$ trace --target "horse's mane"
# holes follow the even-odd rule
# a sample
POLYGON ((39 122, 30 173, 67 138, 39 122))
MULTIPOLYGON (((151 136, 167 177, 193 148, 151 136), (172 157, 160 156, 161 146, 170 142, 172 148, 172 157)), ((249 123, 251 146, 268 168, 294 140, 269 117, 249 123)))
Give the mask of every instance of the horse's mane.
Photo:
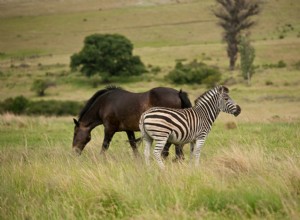
POLYGON ((95 93, 87 102, 79 114, 79 122, 83 116, 93 104, 97 99, 97 98, 106 93, 113 90, 124 90, 120 87, 118 87, 114 85, 110 85, 106 87, 105 88, 105 89, 100 90, 95 93))
POLYGON ((195 100, 195 104, 196 104, 202 99, 209 93, 211 94, 214 93, 212 94, 220 93, 221 88, 226 94, 227 92, 228 94, 229 90, 227 87, 220 85, 218 86, 217 86, 205 92, 201 95, 195 100))

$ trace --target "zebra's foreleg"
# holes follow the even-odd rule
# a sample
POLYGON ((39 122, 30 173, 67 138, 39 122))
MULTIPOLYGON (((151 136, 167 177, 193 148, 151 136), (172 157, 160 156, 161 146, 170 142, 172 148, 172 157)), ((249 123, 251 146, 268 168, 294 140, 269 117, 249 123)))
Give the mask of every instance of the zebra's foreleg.
POLYGON ((195 162, 195 166, 199 166, 200 152, 203 145, 205 141, 205 138, 199 138, 201 139, 197 139, 196 142, 196 146, 193 151, 193 155, 195 162))
POLYGON ((158 164, 161 169, 164 169, 165 167, 162 160, 161 155, 161 153, 167 141, 167 139, 165 140, 158 140, 156 141, 156 145, 154 151, 154 156, 158 164))

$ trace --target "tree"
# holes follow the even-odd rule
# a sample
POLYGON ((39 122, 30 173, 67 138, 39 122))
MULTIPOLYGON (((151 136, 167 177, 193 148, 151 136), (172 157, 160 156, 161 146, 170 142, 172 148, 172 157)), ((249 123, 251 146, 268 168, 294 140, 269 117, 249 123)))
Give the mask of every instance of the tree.
POLYGON ((229 58, 229 64, 230 70, 234 70, 238 52, 238 46, 241 33, 244 30, 246 30, 253 26, 256 23, 249 18, 256 15, 260 12, 260 0, 215 0, 219 6, 216 10, 213 11, 215 15, 219 20, 218 24, 224 29, 224 34, 223 39, 227 44, 227 54, 229 58))
POLYGON ((134 56, 132 53, 133 49, 133 45, 128 39, 121 35, 115 34, 92 34, 94 35, 87 36, 84 41, 84 46, 80 52, 76 53, 71 56, 71 61, 70 65, 72 70, 76 70, 79 66, 81 72, 85 75, 89 77, 95 74, 99 74, 103 80, 109 80, 110 77, 115 76, 124 76, 139 75, 145 72, 145 67, 138 56, 134 56))
POLYGON ((34 81, 31 88, 32 91, 36 92, 37 96, 45 96, 45 92, 47 88, 54 86, 55 86, 55 83, 52 82, 48 80, 46 80, 38 79, 34 81))
POLYGON ((248 38, 244 36, 243 35, 240 39, 239 49, 240 55, 241 69, 244 79, 248 79, 247 80, 249 86, 251 82, 251 78, 254 72, 254 68, 253 63, 255 56, 255 51, 254 47, 250 44, 250 42, 248 38))

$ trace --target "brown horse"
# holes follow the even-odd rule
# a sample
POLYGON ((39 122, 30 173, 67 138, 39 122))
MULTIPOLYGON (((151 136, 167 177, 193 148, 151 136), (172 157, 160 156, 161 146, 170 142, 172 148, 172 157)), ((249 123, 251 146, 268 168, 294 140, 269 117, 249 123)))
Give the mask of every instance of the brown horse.
MULTIPOLYGON (((111 140, 115 133, 119 131, 126 131, 129 142, 135 155, 138 155, 138 153, 134 131, 139 131, 139 120, 142 113, 152 107, 158 106, 174 108, 187 108, 192 106, 187 94, 187 93, 170 88, 160 87, 155 88, 143 93, 134 93, 127 91, 115 86, 110 86, 97 92, 92 96, 81 111, 78 120, 73 119, 75 124, 73 143, 73 148, 76 153, 80 154, 86 145, 91 139, 91 131, 97 126, 103 124, 104 126, 104 140, 102 146, 101 153, 104 153, 108 148, 111 140)), ((176 147, 176 153, 177 157, 183 157, 182 149, 176 147)), ((170 144, 167 144, 163 152, 163 156, 167 157, 170 144)))

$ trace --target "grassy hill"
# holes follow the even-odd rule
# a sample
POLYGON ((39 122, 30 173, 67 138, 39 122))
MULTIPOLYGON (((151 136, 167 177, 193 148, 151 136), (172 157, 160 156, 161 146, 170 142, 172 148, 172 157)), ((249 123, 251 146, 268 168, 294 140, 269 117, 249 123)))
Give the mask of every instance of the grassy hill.
MULTIPOLYGON (((242 106, 242 113, 237 119, 221 113, 204 146, 199 170, 189 166, 189 146, 184 147, 186 159, 182 164, 172 163, 173 151, 170 159, 165 161, 168 168, 165 174, 158 170, 154 160, 149 168, 141 161, 134 160, 125 134, 119 132, 113 139, 106 160, 98 155, 103 137, 103 125, 92 132, 92 139, 79 159, 70 154, 73 134, 72 117, 33 117, 8 114, 0 115, 0 219, 197 219, 201 218, 214 219, 299 219, 300 215, 300 162, 299 157, 300 117, 300 0, 285 0, 263 1, 263 10, 256 19, 258 23, 251 31, 251 39, 256 51, 256 72, 253 77, 251 86, 247 86, 240 74, 239 62, 234 72, 228 71, 228 59, 226 53, 226 46, 222 41, 222 31, 211 11, 215 3, 211 0, 148 0, 128 0, 124 1, 110 0, 54 0, 12 0, 8 1, 0 0, 0 101, 21 95, 31 100, 64 100, 85 101, 97 90, 103 88, 105 84, 94 85, 98 78, 86 78, 79 73, 71 73, 69 68, 70 56, 81 49, 86 36, 95 33, 122 33, 134 43, 134 53, 140 56, 145 65, 157 66, 162 70, 156 74, 152 73, 128 82, 122 81, 117 84, 130 91, 139 92, 158 86, 168 86, 187 91, 192 101, 208 88, 202 85, 174 85, 164 80, 164 76, 174 65, 176 59, 197 60, 219 67, 222 73, 222 82, 227 84, 232 98, 242 106), (48 89, 44 98, 37 97, 31 88, 35 79, 49 79, 57 85, 48 89), (286 65, 280 68, 276 65, 280 61, 286 65)), ((138 150, 143 151, 143 146, 138 150)))

